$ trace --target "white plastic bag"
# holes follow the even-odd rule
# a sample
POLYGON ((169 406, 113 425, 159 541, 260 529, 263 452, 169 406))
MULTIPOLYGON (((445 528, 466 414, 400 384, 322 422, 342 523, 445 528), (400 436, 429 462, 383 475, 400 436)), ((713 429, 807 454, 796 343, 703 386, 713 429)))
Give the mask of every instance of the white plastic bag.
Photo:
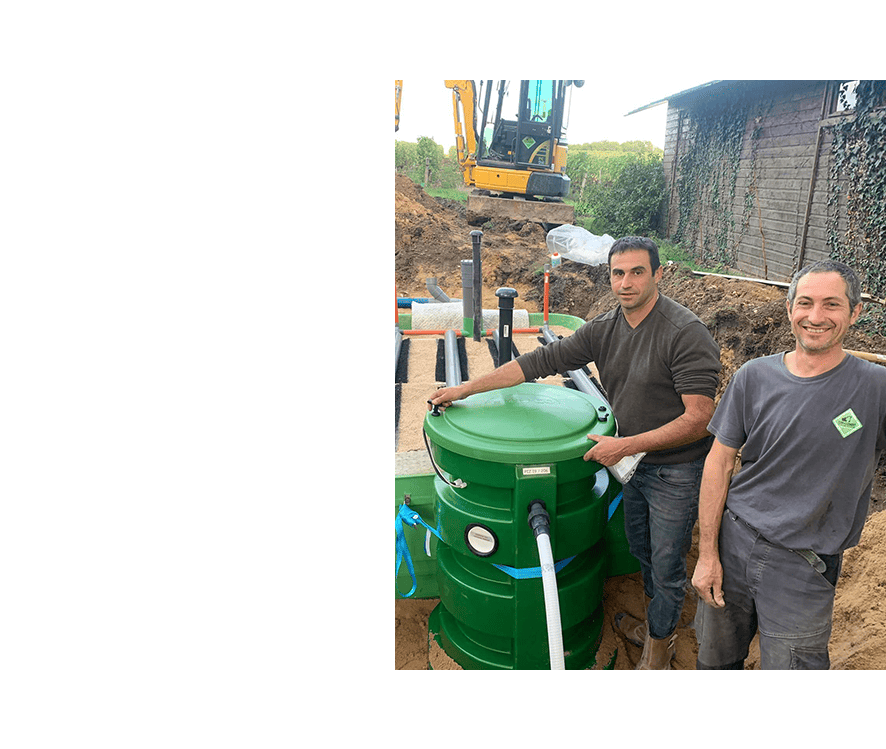
POLYGON ((609 472, 622 484, 627 483, 631 478, 640 462, 646 453, 643 452, 624 457, 615 464, 608 467, 609 472))
POLYGON ((569 224, 564 224, 550 230, 546 237, 546 243, 549 253, 557 252, 562 256, 570 260, 592 265, 606 264, 608 260, 608 252, 615 239, 607 234, 600 236, 595 235, 581 227, 569 224))

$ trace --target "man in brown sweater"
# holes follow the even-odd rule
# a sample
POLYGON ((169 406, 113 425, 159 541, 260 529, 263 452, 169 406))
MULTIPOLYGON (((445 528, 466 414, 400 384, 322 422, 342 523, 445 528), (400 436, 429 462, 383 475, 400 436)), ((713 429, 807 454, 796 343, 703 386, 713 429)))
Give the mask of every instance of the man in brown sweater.
POLYGON ((473 394, 507 387, 595 363, 620 428, 618 437, 588 435, 595 443, 583 458, 611 467, 627 456, 646 453, 623 490, 626 534, 630 550, 640 563, 647 603, 646 622, 622 613, 616 616, 616 627, 632 642, 644 648, 637 669, 669 670, 687 582, 686 559, 698 510, 698 493, 703 464, 712 440, 706 428, 713 413, 719 363, 719 348, 703 323, 688 309, 658 292, 662 273, 656 243, 645 237, 622 237, 612 245, 609 255, 610 283, 620 306, 587 322, 572 335, 516 358, 486 375, 453 388, 443 388, 430 395, 429 406, 446 407, 473 394))

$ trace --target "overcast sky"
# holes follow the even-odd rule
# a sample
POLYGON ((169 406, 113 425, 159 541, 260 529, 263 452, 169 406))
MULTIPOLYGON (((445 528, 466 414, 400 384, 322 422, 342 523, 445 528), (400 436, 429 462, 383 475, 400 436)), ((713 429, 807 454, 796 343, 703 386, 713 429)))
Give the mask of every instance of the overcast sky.
POLYGON ((393 100, 394 80, 403 79, 403 93, 400 108, 400 129, 395 133, 392 125, 389 130, 392 139, 414 143, 421 136, 429 137, 447 150, 456 143, 452 116, 452 91, 442 83, 446 78, 475 80, 503 78, 526 79, 540 76, 565 80, 582 79, 585 86, 573 90, 566 138, 569 143, 590 143, 600 140, 610 140, 622 143, 631 140, 647 140, 660 148, 664 148, 667 102, 626 117, 628 112, 713 80, 745 80, 768 79, 803 80, 818 78, 830 79, 883 78, 883 71, 873 71, 874 75, 864 75, 865 71, 747 70, 657 70, 479 71, 404 70, 386 72, 387 91, 386 108, 389 117, 393 118, 393 100))

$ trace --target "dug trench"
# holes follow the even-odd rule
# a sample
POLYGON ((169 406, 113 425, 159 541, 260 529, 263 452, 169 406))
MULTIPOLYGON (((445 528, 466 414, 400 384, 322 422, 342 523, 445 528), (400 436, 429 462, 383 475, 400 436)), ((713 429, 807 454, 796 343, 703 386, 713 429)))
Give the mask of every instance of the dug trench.
MULTIPOLYGON (((785 289, 761 283, 694 274, 681 264, 665 266, 660 291, 694 311, 708 327, 720 346, 722 367, 717 394, 717 401, 736 370, 748 359, 792 349, 794 341, 785 310, 785 289)), ((886 512, 886 462, 882 460, 875 475, 868 519, 859 545, 847 551, 837 589, 830 652, 832 669, 886 669, 886 601, 881 593, 886 585, 886 512)), ((435 200, 406 178, 397 176, 395 194, 395 290, 400 297, 428 298, 426 279, 437 278, 437 286, 453 299, 461 298, 461 260, 472 258, 471 227, 458 203, 435 200)), ((544 299, 544 264, 547 260, 544 229, 535 224, 489 222, 482 227, 483 309, 497 309, 496 289, 505 285, 518 290, 517 308, 541 313, 544 299)), ((396 378, 395 440, 397 453, 425 450, 421 431, 428 395, 442 383, 438 337, 414 335, 403 348, 396 378)), ((586 320, 614 306, 605 266, 591 266, 565 261, 549 275, 549 312, 568 314, 586 320)), ((427 619, 437 599, 418 600, 395 598, 395 670, 458 669, 440 648, 428 646, 427 619)), ((640 649, 629 643, 613 628, 613 618, 620 610, 642 617, 643 591, 639 573, 607 578, 604 591, 604 626, 595 668, 633 669, 640 657, 640 649)), ((692 624, 698 600, 689 586, 679 627, 674 669, 694 669, 697 647, 692 624)), ((460 344, 461 367, 468 377, 478 377, 496 366, 495 352, 485 340, 478 343, 469 338, 460 344)), ((843 344, 847 349, 886 354, 886 338, 854 327, 843 344)), ((540 344, 537 336, 526 334, 513 338, 518 353, 540 344)), ((745 668, 759 669, 759 651, 755 640, 745 668)), ((690 576, 697 558, 697 530, 688 561, 690 576)), ((564 377, 545 380, 555 384, 566 384, 564 377)), ((571 332, 554 328, 562 336, 571 332)))

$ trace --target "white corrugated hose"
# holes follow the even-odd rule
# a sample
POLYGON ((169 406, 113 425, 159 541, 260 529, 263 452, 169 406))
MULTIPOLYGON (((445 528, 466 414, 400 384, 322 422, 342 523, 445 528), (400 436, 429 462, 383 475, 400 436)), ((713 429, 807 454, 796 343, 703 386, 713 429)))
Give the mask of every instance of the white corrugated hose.
POLYGON ((565 661, 562 637, 562 632, 556 575, 549 533, 538 533, 537 539, 541 568, 551 666, 551 670, 565 670, 565 661))
MULTIPOLYGON (((412 313, 412 320, 411 327, 415 330, 463 330, 464 324, 463 305, 461 301, 452 303, 413 303, 411 307, 412 313)), ((491 310, 484 309, 482 313, 482 326, 483 330, 497 329, 499 324, 499 310, 495 309, 491 310)), ((517 329, 530 327, 528 311, 515 309, 513 313, 513 327, 517 329)))

